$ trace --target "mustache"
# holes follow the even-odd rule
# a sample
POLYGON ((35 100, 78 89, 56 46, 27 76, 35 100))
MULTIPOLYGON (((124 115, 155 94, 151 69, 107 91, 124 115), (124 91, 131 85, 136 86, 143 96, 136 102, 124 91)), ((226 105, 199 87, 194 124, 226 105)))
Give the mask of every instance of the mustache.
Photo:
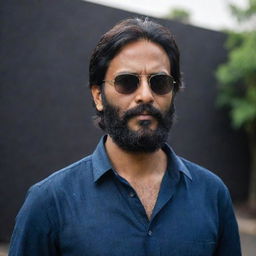
POLYGON ((123 119, 124 122, 126 122, 131 118, 138 115, 144 114, 145 112, 149 115, 151 115, 159 121, 161 121, 163 120, 163 116, 161 112, 150 104, 142 104, 135 107, 125 112, 122 119, 123 119))

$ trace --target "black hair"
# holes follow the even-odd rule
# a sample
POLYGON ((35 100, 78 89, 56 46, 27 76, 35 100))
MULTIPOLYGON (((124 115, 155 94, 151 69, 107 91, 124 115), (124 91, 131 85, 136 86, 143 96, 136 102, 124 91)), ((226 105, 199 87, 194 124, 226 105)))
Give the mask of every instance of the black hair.
POLYGON ((168 55, 171 66, 171 74, 176 82, 174 88, 174 92, 177 92, 181 86, 181 79, 179 59, 179 50, 177 46, 173 36, 169 30, 169 29, 157 23, 152 21, 147 18, 143 20, 139 18, 129 18, 131 19, 126 19, 120 22, 102 36, 99 42, 93 52, 90 60, 89 73, 89 86, 96 85, 101 86, 105 77, 110 61, 119 53, 122 47, 131 42, 137 41, 143 39, 154 42, 162 47, 168 55))

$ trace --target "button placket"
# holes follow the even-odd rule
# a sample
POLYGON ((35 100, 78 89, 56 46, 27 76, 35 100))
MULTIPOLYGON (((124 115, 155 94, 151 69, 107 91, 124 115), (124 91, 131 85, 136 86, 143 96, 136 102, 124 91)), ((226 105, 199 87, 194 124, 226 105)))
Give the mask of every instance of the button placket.
POLYGON ((131 198, 135 197, 135 192, 134 191, 130 191, 129 194, 129 195, 131 198))

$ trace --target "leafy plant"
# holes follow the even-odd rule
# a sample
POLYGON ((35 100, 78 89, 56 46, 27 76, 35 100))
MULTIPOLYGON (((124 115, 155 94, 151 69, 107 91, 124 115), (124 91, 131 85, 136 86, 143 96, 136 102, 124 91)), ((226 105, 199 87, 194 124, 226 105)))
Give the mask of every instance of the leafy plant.
POLYGON ((249 193, 249 203, 252 208, 256 210, 256 31, 254 27, 254 21, 256 17, 256 0, 248 0, 248 8, 242 9, 233 5, 230 6, 232 12, 240 23, 246 23, 249 28, 242 32, 228 32, 228 39, 226 45, 228 52, 228 59, 226 63, 219 66, 216 75, 220 85, 217 104, 222 107, 228 107, 232 126, 237 129, 241 128, 246 130, 248 136, 251 155, 251 175, 249 193))
POLYGON ((189 23, 190 21, 190 15, 189 11, 186 10, 182 8, 173 8, 175 9, 171 9, 168 14, 163 17, 163 18, 176 20, 181 22, 184 23, 189 23))

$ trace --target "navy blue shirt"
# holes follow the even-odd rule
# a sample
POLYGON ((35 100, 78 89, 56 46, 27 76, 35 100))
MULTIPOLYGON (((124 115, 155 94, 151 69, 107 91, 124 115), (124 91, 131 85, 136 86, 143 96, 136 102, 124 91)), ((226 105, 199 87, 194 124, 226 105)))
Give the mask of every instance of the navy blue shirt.
POLYGON ((16 219, 16 223, 11 242, 9 256, 38 256, 58 255, 69 256, 200 256, 220 255, 225 256, 241 256, 238 230, 229 193, 226 187, 218 177, 209 171, 176 155, 167 144, 163 149, 168 157, 168 167, 162 181, 157 201, 150 220, 148 219, 144 209, 136 193, 129 183, 117 174, 113 169, 105 150, 103 137, 93 154, 53 174, 47 178, 31 187, 24 204, 16 219))

